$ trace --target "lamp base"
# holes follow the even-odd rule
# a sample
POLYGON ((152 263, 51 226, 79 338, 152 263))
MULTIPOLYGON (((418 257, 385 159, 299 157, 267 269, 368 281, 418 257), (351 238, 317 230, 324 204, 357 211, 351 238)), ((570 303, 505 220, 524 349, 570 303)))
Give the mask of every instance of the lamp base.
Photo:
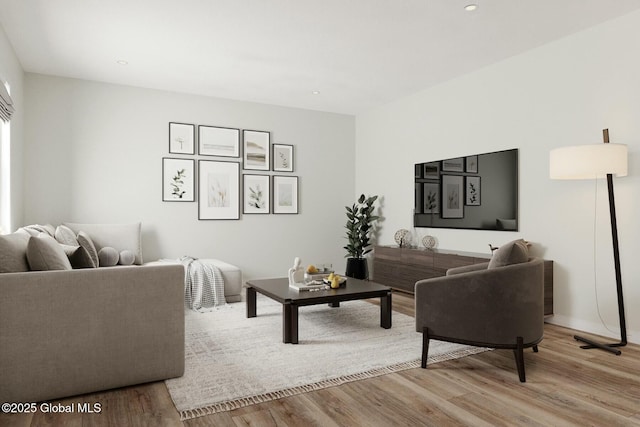
POLYGON ((621 355, 621 351, 616 349, 615 347, 621 347, 626 346, 627 342, 622 342, 606 344, 599 343, 592 340, 588 339, 575 335, 574 334, 574 339, 578 341, 583 342, 588 345, 581 345, 580 348, 585 349, 591 349, 596 348, 604 350, 612 353, 616 355, 621 355))

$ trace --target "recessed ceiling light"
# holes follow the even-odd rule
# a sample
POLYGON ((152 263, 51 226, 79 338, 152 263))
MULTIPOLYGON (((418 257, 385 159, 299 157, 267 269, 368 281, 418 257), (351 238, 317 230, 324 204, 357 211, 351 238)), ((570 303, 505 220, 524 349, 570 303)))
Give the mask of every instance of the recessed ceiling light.
POLYGON ((117 64, 122 65, 128 65, 128 61, 124 60, 117 60, 117 62, 116 60, 117 64))
POLYGON ((475 11, 478 7, 478 5, 476 4, 470 4, 468 5, 467 5, 463 8, 467 11, 475 11))
POLYGON ((321 93, 319 92, 321 91, 316 90, 312 91, 313 96, 314 95, 317 95, 321 93))

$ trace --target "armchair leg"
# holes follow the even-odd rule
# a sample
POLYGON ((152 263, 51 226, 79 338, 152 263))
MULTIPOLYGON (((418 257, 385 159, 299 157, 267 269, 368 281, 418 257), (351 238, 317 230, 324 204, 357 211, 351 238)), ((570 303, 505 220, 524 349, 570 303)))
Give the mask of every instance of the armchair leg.
POLYGON ((526 382, 525 372, 524 357, 523 337, 517 337, 517 348, 513 350, 516 362, 520 382, 526 382))
POLYGON ((423 336, 422 355, 421 369, 422 368, 426 368, 427 366, 427 362, 429 346, 429 341, 430 341, 428 328, 424 327, 422 332, 423 336))
POLYGON ((538 347, 539 346, 535 345, 533 347, 533 352, 537 353, 539 350, 538 351, 538 347))

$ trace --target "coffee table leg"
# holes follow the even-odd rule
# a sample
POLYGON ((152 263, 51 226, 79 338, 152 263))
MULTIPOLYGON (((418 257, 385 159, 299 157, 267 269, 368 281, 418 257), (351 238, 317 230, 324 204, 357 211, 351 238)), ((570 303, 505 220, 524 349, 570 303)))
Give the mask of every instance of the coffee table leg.
POLYGON ((296 305, 291 305, 291 318, 290 316, 291 321, 290 325, 291 341, 289 341, 293 344, 298 344, 298 306, 296 305))
POLYGON ((255 289, 251 287, 247 287, 246 290, 246 295, 247 303, 246 301, 247 313, 247 318, 257 317, 256 316, 256 293, 255 289))
POLYGON ((392 324, 392 295, 390 291, 387 295, 380 298, 380 327, 387 329, 391 328, 392 324))
POLYGON ((285 303, 283 306, 283 343, 291 343, 292 341, 291 327, 292 305, 289 303, 285 303))
POLYGON ((330 307, 337 308, 335 307, 340 307, 340 303, 339 301, 337 302, 332 302, 328 303, 328 306, 330 307))

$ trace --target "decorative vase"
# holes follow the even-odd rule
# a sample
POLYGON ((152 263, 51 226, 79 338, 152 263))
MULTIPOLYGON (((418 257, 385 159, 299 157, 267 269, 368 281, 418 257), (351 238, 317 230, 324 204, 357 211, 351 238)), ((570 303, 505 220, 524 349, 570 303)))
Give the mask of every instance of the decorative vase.
POLYGON ((427 235, 422 238, 422 243, 426 249, 431 249, 435 248, 437 244, 437 240, 433 236, 427 235))
POLYGON ((394 239, 396 243, 397 243, 399 247, 405 247, 409 245, 411 237, 409 230, 405 229, 399 229, 394 235, 394 239))
POLYGON ((367 258, 348 258, 347 262, 345 275, 352 278, 359 279, 363 280, 368 278, 367 258))

